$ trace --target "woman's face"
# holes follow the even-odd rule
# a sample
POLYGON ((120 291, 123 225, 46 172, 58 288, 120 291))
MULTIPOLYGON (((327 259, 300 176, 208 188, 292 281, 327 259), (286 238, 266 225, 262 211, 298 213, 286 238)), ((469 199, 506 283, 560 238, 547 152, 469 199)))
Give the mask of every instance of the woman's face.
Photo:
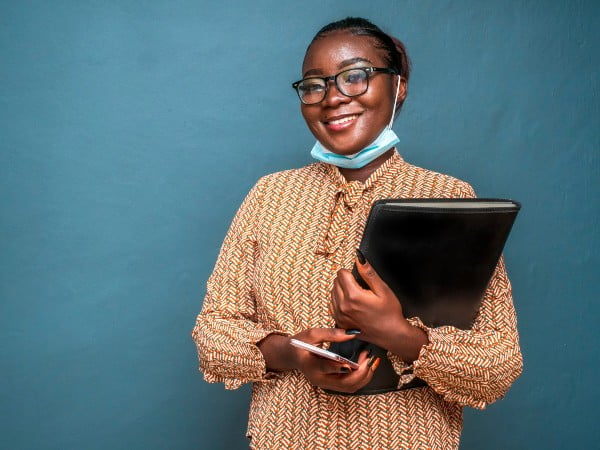
MULTIPOLYGON (((340 155, 350 155, 356 153, 374 141, 391 119, 395 93, 397 76, 383 73, 371 74, 368 90, 364 94, 354 97, 348 97, 340 93, 334 83, 330 82, 327 94, 324 100, 314 105, 301 104, 301 112, 309 128, 318 141, 329 150, 340 155)), ((337 31, 329 34, 313 42, 306 54, 303 65, 303 77, 314 76, 331 76, 347 69, 361 67, 387 67, 383 50, 375 47, 376 41, 371 37, 354 35, 347 31, 337 31)), ((400 101, 404 99, 406 92, 403 80, 398 95, 400 101)))

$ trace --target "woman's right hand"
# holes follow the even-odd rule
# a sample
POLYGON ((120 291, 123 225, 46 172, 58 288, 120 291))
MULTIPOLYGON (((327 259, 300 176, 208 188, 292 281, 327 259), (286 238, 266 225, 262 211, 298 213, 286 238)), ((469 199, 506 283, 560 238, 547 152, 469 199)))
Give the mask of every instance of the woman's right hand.
POLYGON ((355 335, 347 335, 343 329, 333 328, 311 328, 290 337, 278 335, 270 335, 262 341, 258 345, 266 360, 268 369, 276 371, 294 369, 301 371, 312 384, 321 388, 341 392, 352 393, 365 386, 371 379, 380 361, 368 358, 366 350, 358 358, 359 369, 351 369, 348 365, 324 358, 302 349, 292 346, 289 341, 293 338, 310 344, 319 346, 325 342, 343 342, 353 339, 355 335))

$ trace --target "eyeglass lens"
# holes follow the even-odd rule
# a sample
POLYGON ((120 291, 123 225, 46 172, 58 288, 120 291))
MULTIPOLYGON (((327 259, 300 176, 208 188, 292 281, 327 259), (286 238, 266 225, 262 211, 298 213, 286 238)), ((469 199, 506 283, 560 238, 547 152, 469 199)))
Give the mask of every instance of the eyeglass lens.
MULTIPOLYGON (((368 73, 363 69, 358 68, 344 71, 337 74, 334 79, 337 89, 343 94, 350 97, 363 94, 368 89, 368 73)), ((327 91, 327 80, 322 78, 308 78, 298 83, 297 90, 302 101, 307 104, 311 104, 318 103, 324 99, 327 91)))

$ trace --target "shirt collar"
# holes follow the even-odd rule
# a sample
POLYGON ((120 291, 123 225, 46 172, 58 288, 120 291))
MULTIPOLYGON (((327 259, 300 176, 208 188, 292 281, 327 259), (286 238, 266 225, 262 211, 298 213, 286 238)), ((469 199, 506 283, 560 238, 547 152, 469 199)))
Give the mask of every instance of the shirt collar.
POLYGON ((348 189, 362 191, 375 187, 383 182, 395 177, 400 174, 405 163, 401 155, 395 149, 391 156, 380 165, 369 177, 364 183, 359 181, 352 181, 348 182, 344 177, 337 166, 323 163, 327 174, 334 184, 336 188, 336 192, 341 192, 348 189))
POLYGON ((334 187, 335 200, 328 219, 317 242, 315 250, 317 254, 327 255, 333 253, 345 236, 343 229, 348 226, 347 212, 352 210, 361 200, 365 191, 369 189, 374 189, 381 185, 385 185, 400 175, 405 162, 395 150, 390 157, 374 171, 364 183, 359 181, 347 181, 337 167, 329 164, 321 163, 324 171, 334 187))

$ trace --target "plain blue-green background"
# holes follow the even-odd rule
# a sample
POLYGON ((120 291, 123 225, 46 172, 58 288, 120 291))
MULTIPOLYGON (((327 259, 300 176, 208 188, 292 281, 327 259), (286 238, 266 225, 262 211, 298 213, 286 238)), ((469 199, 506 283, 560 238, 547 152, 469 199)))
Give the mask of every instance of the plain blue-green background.
POLYGON ((505 252, 513 287, 525 364, 524 373, 505 398, 482 412, 467 410, 462 449, 506 449, 593 448, 600 441, 598 372, 599 166, 599 2, 570 0, 505 1, 255 1, 251 2, 179 1, 0 1, 0 279, 1 385, 0 448, 10 449, 244 449, 249 387, 232 393, 202 380, 189 334, 202 301, 206 281, 231 218, 250 187, 263 174, 308 163, 313 140, 302 120, 291 82, 299 78, 304 49, 320 25, 350 15, 364 15, 405 41, 414 65, 408 99, 395 126, 404 158, 413 163, 470 181, 481 196, 513 197, 524 204, 505 252))

